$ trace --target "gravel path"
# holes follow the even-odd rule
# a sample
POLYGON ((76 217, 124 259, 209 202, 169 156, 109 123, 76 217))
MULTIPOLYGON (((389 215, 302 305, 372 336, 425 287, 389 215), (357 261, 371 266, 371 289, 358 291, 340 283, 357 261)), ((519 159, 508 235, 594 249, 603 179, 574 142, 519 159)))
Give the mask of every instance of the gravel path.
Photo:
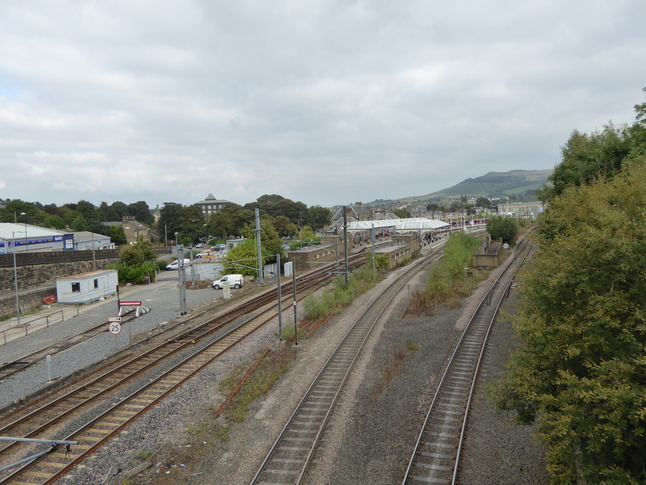
MULTIPOLYGON (((250 365, 261 350, 268 346, 275 350, 291 345, 276 341, 276 324, 268 325, 229 353, 136 422, 60 483, 73 484, 123 484, 130 470, 143 462, 135 457, 149 451, 158 453, 151 458, 149 468, 129 480, 134 485, 184 483, 196 485, 248 484, 295 406, 325 361, 352 324, 365 304, 385 285, 387 280, 372 290, 298 346, 294 365, 263 398, 254 403, 245 422, 230 424, 226 441, 210 435, 201 443, 204 460, 182 467, 195 444, 193 427, 220 405, 225 397, 218 392, 217 384, 237 367, 250 365)), ((402 293, 389 314, 373 331, 324 436, 323 445, 307 478, 309 484, 400 484, 437 381, 467 320, 461 317, 463 310, 473 308, 484 290, 480 289, 462 308, 443 311, 431 317, 401 319, 408 295, 402 293)), ((498 413, 479 391, 472 413, 461 483, 486 484, 547 484, 541 447, 532 437, 532 429, 506 424, 508 417, 498 413)), ((500 319, 497 324, 487 354, 482 385, 501 372, 505 356, 514 343, 510 322, 500 319)), ((505 304, 507 311, 513 311, 514 295, 505 304)), ((419 276, 410 286, 423 284, 419 276)), ((292 317, 291 307, 285 314, 292 317)), ((226 424, 221 416, 217 422, 226 424)))

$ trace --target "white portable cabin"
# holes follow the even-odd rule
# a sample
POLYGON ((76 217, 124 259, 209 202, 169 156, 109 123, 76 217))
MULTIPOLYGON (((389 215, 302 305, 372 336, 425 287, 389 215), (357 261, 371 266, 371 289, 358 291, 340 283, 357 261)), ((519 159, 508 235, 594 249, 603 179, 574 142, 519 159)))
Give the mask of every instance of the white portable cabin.
POLYGON ((98 270, 64 277, 56 279, 56 285, 58 302, 64 304, 83 304, 97 301, 103 297, 116 294, 118 282, 118 274, 117 270, 98 270))

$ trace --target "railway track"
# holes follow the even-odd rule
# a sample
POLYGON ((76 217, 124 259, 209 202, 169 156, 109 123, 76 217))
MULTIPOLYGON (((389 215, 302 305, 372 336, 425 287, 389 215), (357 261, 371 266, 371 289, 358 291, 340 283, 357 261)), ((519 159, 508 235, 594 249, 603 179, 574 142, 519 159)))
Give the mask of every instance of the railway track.
MULTIPOLYGON (((0 483, 51 483, 78 464, 127 425, 229 349, 276 316, 276 303, 277 288, 216 317, 120 364, 97 375, 77 386, 72 386, 59 396, 41 399, 31 408, 24 408, 2 419, 0 435, 19 436, 24 438, 61 439, 56 433, 67 426, 74 419, 99 405, 106 407, 106 401, 129 384, 134 385, 135 381, 147 381, 143 386, 136 384, 134 390, 114 404, 108 405, 99 418, 94 418, 62 440, 81 442, 68 453, 53 452, 26 464, 0 479, 0 483), (183 355, 180 363, 151 377, 151 373, 171 357, 183 355)), ((334 276, 333 265, 307 274, 297 280, 298 297, 303 298, 313 290, 328 283, 334 276)), ((22 456, 30 446, 22 446, 22 451, 15 451, 21 444, 11 443, 0 450, 4 456, 22 456)), ((352 259, 352 265, 360 264, 361 256, 352 259)), ((282 300, 290 302, 293 295, 286 295, 282 300)), ((282 285, 285 292, 293 283, 282 285)))
MULTIPOLYGON (((0 383, 17 373, 45 359, 47 355, 52 355, 63 351, 108 331, 107 321, 82 332, 65 338, 51 345, 10 362, 4 363, 0 365, 0 383)), ((126 324, 136 317, 129 315, 122 318, 122 323, 126 324)))
POLYGON ((533 246, 525 241, 516 251, 516 255, 493 284, 482 300, 461 336, 440 381, 427 413, 403 479, 403 485, 419 484, 456 484, 458 479, 459 464, 467 423, 469 410, 488 337, 492 326, 504 297, 509 291, 516 273, 528 255, 533 246))
POLYGON ((440 255, 436 254, 417 261, 379 295, 375 299, 353 325, 326 363, 305 394, 253 479, 252 484, 292 484, 301 483, 324 431, 326 425, 353 365, 372 329, 395 296, 399 293, 412 276, 421 270, 440 255))

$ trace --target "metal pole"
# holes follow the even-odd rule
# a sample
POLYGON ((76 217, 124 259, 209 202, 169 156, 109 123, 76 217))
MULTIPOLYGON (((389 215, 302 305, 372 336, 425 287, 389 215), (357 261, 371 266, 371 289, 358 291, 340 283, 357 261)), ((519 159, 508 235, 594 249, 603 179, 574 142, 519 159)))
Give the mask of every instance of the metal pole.
POLYGON ((182 246, 177 246, 178 264, 178 280, 179 286, 180 308, 180 315, 184 315, 187 313, 186 304, 185 272, 184 267, 184 255, 182 246))
POLYGON ((298 327, 297 308, 297 304, 296 281, 296 272, 295 267, 292 268, 293 284, 293 298, 294 320, 295 343, 295 345, 298 345, 298 327))
POLYGON ((95 233, 91 232, 92 236, 92 247, 93 265, 93 270, 96 270, 96 266, 95 249, 95 245, 94 234, 95 233))
POLYGON ((24 225, 25 229, 25 233, 26 245, 26 252, 30 251, 29 250, 28 238, 27 231, 27 217, 26 213, 22 212, 21 211, 21 215, 26 217, 25 218, 24 225))
POLYGON ((277 274, 277 288, 278 310, 279 336, 279 341, 282 341, 282 305, 281 282, 281 273, 280 254, 276 254, 277 274))
POLYGON ((51 382, 51 355, 47 355, 46 358, 46 362, 48 374, 48 378, 47 383, 51 382))
POLYGON ((20 324, 20 312, 18 292, 17 266, 16 263, 16 249, 15 236, 15 232, 12 232, 13 246, 13 261, 14 277, 15 299, 16 305, 17 323, 18 327, 20 324))
POLYGON ((257 207, 255 210, 255 218, 256 230, 255 228, 256 236, 257 255, 258 263, 258 278, 261 285, 264 284, 263 265, 262 257, 261 236, 261 229, 259 215, 259 210, 257 207))
POLYGON ((371 234, 372 254, 372 279, 374 280, 376 279, 375 268, 375 244, 374 227, 374 223, 372 223, 371 234))
POLYGON ((344 250, 345 272, 345 280, 346 286, 348 283, 348 252, 347 229, 347 221, 346 206, 343 206, 343 224, 344 246, 344 250))
POLYGON ((195 281, 196 279, 195 274, 194 255, 193 257, 194 252, 192 249, 189 254, 190 254, 191 270, 191 281, 193 286, 195 286, 195 281))

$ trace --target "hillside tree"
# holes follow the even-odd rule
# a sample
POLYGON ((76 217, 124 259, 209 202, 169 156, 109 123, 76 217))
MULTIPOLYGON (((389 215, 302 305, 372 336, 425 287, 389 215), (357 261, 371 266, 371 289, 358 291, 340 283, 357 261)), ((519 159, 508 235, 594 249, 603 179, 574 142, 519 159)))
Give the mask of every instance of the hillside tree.
POLYGON ((498 404, 505 409, 515 409, 521 421, 537 420, 540 432, 548 446, 548 469, 553 483, 597 483, 636 484, 645 482, 646 420, 646 284, 646 157, 618 172, 585 185, 573 184, 551 201, 542 224, 550 227, 541 235, 539 252, 521 278, 520 288, 525 299, 516 326, 521 342, 498 389, 498 404))

